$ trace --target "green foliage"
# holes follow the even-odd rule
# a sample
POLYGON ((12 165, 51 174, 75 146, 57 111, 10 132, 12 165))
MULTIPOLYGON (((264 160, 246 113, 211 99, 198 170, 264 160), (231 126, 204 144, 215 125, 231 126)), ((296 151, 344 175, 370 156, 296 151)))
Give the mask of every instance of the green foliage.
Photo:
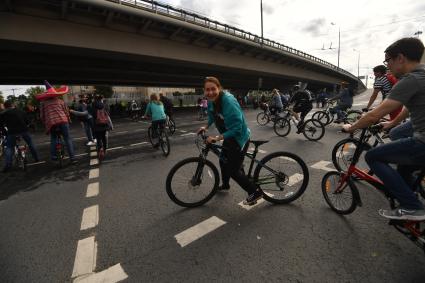
POLYGON ((37 86, 35 87, 31 87, 27 89, 25 93, 26 93, 27 97, 26 97, 27 99, 25 104, 29 103, 34 106, 39 107, 39 102, 35 97, 45 91, 46 90, 42 87, 37 86))
POLYGON ((101 95, 105 98, 111 98, 113 94, 113 90, 111 86, 101 85, 97 86, 95 86, 95 94, 97 95, 101 95))

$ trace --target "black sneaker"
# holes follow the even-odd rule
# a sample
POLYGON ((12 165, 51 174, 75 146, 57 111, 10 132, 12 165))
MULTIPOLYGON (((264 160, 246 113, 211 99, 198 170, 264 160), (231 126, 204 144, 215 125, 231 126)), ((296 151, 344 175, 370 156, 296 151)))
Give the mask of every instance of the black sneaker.
POLYGON ((257 200, 261 199, 263 196, 263 191, 261 189, 257 189, 254 193, 250 194, 247 198, 243 203, 245 205, 253 205, 257 203, 257 200))
POLYGON ((218 191, 228 191, 230 189, 230 185, 220 185, 218 189, 218 191))

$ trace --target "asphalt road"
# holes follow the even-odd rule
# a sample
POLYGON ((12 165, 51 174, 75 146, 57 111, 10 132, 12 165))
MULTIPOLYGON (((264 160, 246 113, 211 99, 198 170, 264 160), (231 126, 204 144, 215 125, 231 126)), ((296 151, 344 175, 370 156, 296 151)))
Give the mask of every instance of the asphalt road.
MULTIPOLYGON (((275 151, 287 151, 299 155, 309 167, 310 179, 306 193, 290 205, 275 205, 264 202, 248 210, 238 205, 247 195, 232 180, 230 192, 220 192, 204 206, 193 209, 184 209, 173 203, 165 193, 165 179, 171 167, 184 158, 197 155, 193 133, 203 122, 195 121, 196 113, 177 116, 178 129, 171 139, 171 153, 167 158, 147 144, 147 122, 116 121, 116 127, 110 136, 110 150, 105 161, 99 166, 92 163, 97 157, 90 157, 90 148, 86 147, 83 138, 74 140, 80 164, 59 169, 48 161, 48 138, 40 134, 35 137, 43 160, 48 162, 31 165, 26 173, 17 171, 0 175, 0 282, 64 282, 85 278, 88 282, 117 281, 123 279, 127 282, 260 282, 425 282, 425 256, 421 250, 391 227, 376 211, 388 206, 386 200, 369 186, 359 185, 364 205, 349 216, 339 216, 329 209, 323 198, 320 187, 322 177, 332 165, 318 169, 313 165, 330 163, 332 146, 347 135, 338 132, 339 126, 327 126, 325 137, 318 142, 311 142, 293 132, 286 138, 277 137, 270 126, 259 127, 255 121, 258 111, 246 110, 246 117, 252 132, 252 139, 270 140, 261 149, 260 157, 275 151)), ((355 98, 355 107, 359 108, 366 103, 368 98, 366 94, 355 98)), ((83 137, 83 132, 76 123, 71 130, 75 138, 83 137)), ((217 164, 217 159, 212 154, 209 159, 217 164)))

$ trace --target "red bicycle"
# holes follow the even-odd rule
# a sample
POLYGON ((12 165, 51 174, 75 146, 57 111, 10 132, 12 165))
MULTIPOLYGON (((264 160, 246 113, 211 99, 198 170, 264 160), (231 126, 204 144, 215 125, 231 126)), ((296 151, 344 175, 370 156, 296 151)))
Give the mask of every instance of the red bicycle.
MULTIPOLYGON (((363 129, 360 136, 359 141, 350 164, 347 171, 331 171, 324 175, 321 184, 322 192, 327 203, 336 213, 345 215, 353 212, 357 206, 363 206, 358 189, 354 181, 365 181, 371 185, 385 196, 389 201, 391 209, 395 209, 398 205, 397 201, 392 197, 390 193, 385 187, 381 180, 356 167, 362 153, 368 145, 367 142, 367 130, 372 134, 381 130, 381 126, 376 125, 363 129)), ((393 226, 400 232, 414 242, 425 252, 425 226, 424 221, 394 220, 390 220, 388 224, 393 226)), ((418 188, 425 175, 425 168, 418 168, 419 173, 416 178, 413 188, 418 188)))

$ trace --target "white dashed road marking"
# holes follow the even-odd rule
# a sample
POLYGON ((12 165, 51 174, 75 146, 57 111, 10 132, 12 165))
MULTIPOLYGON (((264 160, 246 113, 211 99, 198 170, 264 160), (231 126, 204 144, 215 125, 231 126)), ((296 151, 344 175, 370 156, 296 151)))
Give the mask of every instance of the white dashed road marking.
POLYGON ((305 175, 297 173, 289 177, 288 186, 292 186, 303 180, 304 176, 305 175))
POLYGON ((109 148, 108 151, 114 150, 121 149, 124 147, 122 146, 118 146, 120 147, 109 148))
POLYGON ((91 153, 90 151, 90 157, 96 157, 97 156, 97 152, 96 151, 92 151, 91 153))
POLYGON ((139 142, 141 143, 130 144, 131 147, 145 144, 148 144, 148 142, 139 142))
POLYGON ((90 183, 87 188, 86 196, 87 198, 92 197, 94 197, 98 195, 99 193, 99 183, 97 182, 93 183, 90 183))
POLYGON ((91 159, 90 162, 90 166, 94 166, 99 164, 99 160, 97 158, 95 159, 91 159))
POLYGON ((90 275, 79 278, 78 278, 73 282, 84 283, 93 283, 114 282, 118 282, 128 278, 128 276, 124 271, 120 264, 117 264, 103 271, 98 273, 94 273, 90 275))
POLYGON ((96 267, 96 263, 97 245, 95 241, 95 237, 92 236, 87 238, 80 240, 77 245, 77 250, 72 274, 72 278, 87 274, 91 274, 96 267))
POLYGON ((196 135, 196 133, 188 133, 180 135, 181 137, 186 136, 196 135))
POLYGON ((188 245, 194 241, 198 239, 215 230, 225 224, 227 223, 216 216, 212 216, 212 217, 174 236, 180 246, 184 247, 188 245))
POLYGON ((98 178, 99 176, 99 169, 97 168, 93 169, 92 168, 89 172, 89 179, 91 179, 98 178))
POLYGON ((84 209, 82 219, 81 226, 80 230, 85 230, 93 228, 97 226, 99 221, 99 209, 98 205, 95 205, 84 209))
POLYGON ((331 171, 335 170, 335 169, 327 167, 329 165, 333 163, 329 161, 322 161, 324 160, 320 161, 310 166, 311 168, 327 171, 331 171))

